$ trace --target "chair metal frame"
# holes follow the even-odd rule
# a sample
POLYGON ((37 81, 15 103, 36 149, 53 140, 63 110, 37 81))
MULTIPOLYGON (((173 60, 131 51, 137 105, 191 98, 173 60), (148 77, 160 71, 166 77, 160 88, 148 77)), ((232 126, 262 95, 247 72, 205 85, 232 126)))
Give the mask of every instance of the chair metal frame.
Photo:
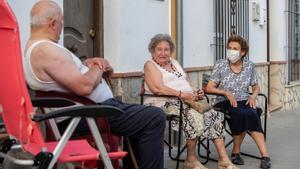
MULTIPOLYGON (((264 100, 264 110, 261 109, 263 108, 257 107, 258 114, 260 110, 261 111, 264 112, 263 127, 263 134, 266 142, 267 130, 267 120, 268 100, 267 96, 265 94, 259 93, 258 96, 263 98, 264 100)), ((231 131, 226 128, 226 124, 228 119, 230 118, 229 116, 229 112, 226 110, 222 108, 218 107, 214 107, 215 110, 220 112, 224 114, 224 119, 223 123, 226 131, 230 136, 232 136, 231 131)), ((258 159, 261 159, 261 157, 247 153, 243 152, 241 152, 241 154, 246 156, 258 159)), ((206 93, 207 96, 222 96, 226 98, 224 95, 217 94, 211 93, 206 93)), ((217 162, 219 161, 208 156, 199 155, 202 156, 200 157, 207 158, 207 160, 211 160, 217 162)), ((225 145, 225 149, 233 143, 233 139, 232 139, 227 143, 225 145)), ((250 132, 246 132, 249 134, 250 136, 250 132)), ((210 151, 209 149, 208 147, 208 151, 210 151)), ((248 93, 251 94, 253 93, 248 93)), ((261 113, 260 116, 261 118, 261 113)))
MULTIPOLYGON (((95 105, 97 104, 93 101, 85 97, 76 95, 75 94, 62 92, 56 91, 44 91, 32 90, 33 95, 34 97, 43 98, 61 98, 71 100, 74 104, 79 103, 83 105, 95 105)), ((126 137, 123 138, 126 144, 126 147, 130 156, 131 157, 134 169, 138 169, 139 167, 138 166, 136 157, 134 155, 129 139, 126 137)), ((43 109, 46 107, 49 108, 49 106, 54 107, 59 107, 57 106, 63 107, 70 106, 72 105, 67 105, 62 102, 58 104, 52 104, 48 102, 44 103, 33 103, 36 107, 40 107, 43 113, 47 112, 43 109)), ((53 131, 53 133, 56 139, 59 140, 61 136, 60 135, 58 128, 54 119, 49 119, 49 124, 53 131)), ((111 133, 109 127, 108 130, 108 135, 112 138, 115 135, 111 133)), ((109 125, 108 119, 104 118, 104 122, 108 125, 109 125)), ((111 143, 110 137, 108 140, 111 143)))
MULTIPOLYGON (((80 103, 78 104, 87 105, 97 105, 95 102, 85 97, 76 95, 75 94, 56 91, 45 91, 31 90, 30 88, 32 94, 32 98, 54 98, 61 98, 65 99, 70 100, 72 101, 74 105, 80 103)), ((107 143, 111 146, 115 147, 120 144, 118 142, 116 146, 116 143, 112 140, 114 139, 112 138, 117 136, 110 132, 109 123, 108 119, 106 118, 102 118, 101 124, 97 121, 96 123, 101 126, 100 129, 102 132, 102 129, 107 130, 104 132, 107 136, 107 143)), ((41 103, 40 101, 37 103, 33 101, 34 106, 40 108, 43 114, 47 113, 46 112, 45 108, 52 108, 63 107, 72 106, 70 105, 64 104, 63 102, 59 102, 55 103, 51 102, 45 102, 41 103)), ((48 119, 48 123, 56 140, 57 140, 61 139, 61 135, 59 131, 58 127, 54 119, 50 119, 49 121, 48 119)), ((113 162, 113 166, 116 167, 118 166, 118 162, 116 161, 111 161, 113 162)), ((117 151, 117 149, 109 149, 112 151, 117 151)), ((83 136, 79 136, 79 140, 81 137, 85 137, 83 136)), ((131 157, 134 154, 130 153, 131 157)), ((121 137, 122 136, 118 136, 116 137, 121 137)))
MULTIPOLYGON (((94 118, 97 117, 113 116, 116 115, 121 114, 122 111, 116 108, 111 106, 97 105, 91 105, 87 106, 79 106, 67 108, 51 112, 46 114, 40 115, 33 115, 32 120, 36 122, 40 122, 57 117, 61 117, 68 116, 73 118, 55 147, 54 142, 46 143, 48 151, 44 151, 37 154, 34 160, 19 160, 13 157, 9 157, 4 153, 0 153, 0 157, 6 158, 17 164, 21 165, 38 166, 38 168, 46 168, 50 169, 54 166, 57 161, 63 150, 67 144, 72 147, 78 144, 84 143, 80 140, 69 141, 72 135, 82 117, 86 118, 88 125, 94 139, 96 145, 99 151, 101 152, 100 155, 106 167, 110 169, 113 169, 110 159, 110 157, 113 157, 118 154, 111 153, 107 153, 106 149, 99 131, 94 118)), ((72 155, 70 155, 70 159, 72 162, 72 155)), ((29 147, 28 151, 31 151, 31 148, 29 147)), ((128 154, 124 152, 123 156, 128 154)), ((3 112, 4 117, 6 112, 3 112)), ((69 166, 68 166, 68 168, 74 168, 69 166)), ((76 158, 74 155, 74 161, 76 158)), ((7 125, 9 123, 4 123, 7 125)), ((35 152, 34 150, 31 152, 35 152)))
MULTIPOLYGON (((175 169, 178 169, 179 167, 179 162, 183 162, 185 160, 180 158, 181 154, 183 153, 186 148, 186 146, 185 144, 182 148, 181 146, 182 130, 182 126, 183 106, 183 102, 179 97, 166 95, 159 95, 149 94, 145 94, 144 91, 143 86, 140 95, 140 103, 141 105, 144 104, 144 97, 156 97, 172 99, 178 100, 180 102, 179 115, 179 116, 174 115, 170 116, 167 116, 168 126, 168 133, 169 131, 168 137, 168 141, 164 140, 164 142, 168 147, 168 154, 171 160, 176 161, 176 165, 175 169), (171 120, 174 118, 179 118, 179 127, 177 145, 177 149, 176 154, 174 157, 172 154, 172 150, 175 148, 171 145, 172 141, 171 134, 172 130, 171 125, 171 120)), ((199 157, 204 157, 205 161, 204 161, 200 163, 205 164, 208 162, 209 158, 209 154, 211 153, 209 150, 209 140, 205 138, 199 138, 197 145, 198 147, 197 151, 199 157), (206 151, 206 156, 202 156, 200 150, 200 146, 203 146, 206 151), (203 142, 206 140, 207 141, 206 144, 206 146, 203 142)), ((206 101, 209 102, 208 98, 209 97, 205 96, 206 101)))

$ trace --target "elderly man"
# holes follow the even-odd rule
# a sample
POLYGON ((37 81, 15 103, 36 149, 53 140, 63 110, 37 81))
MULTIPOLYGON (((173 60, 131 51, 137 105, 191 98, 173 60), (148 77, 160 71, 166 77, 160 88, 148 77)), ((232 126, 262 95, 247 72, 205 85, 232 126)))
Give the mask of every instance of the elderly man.
POLYGON ((127 136, 138 144, 134 148, 136 151, 139 167, 142 169, 163 169, 163 139, 165 124, 165 117, 163 111, 159 108, 128 104, 124 103, 113 98, 112 92, 106 82, 102 77, 106 74, 111 75, 112 69, 108 62, 104 59, 98 58, 88 59, 83 63, 73 54, 68 50, 57 43, 59 39, 63 25, 63 16, 62 11, 58 5, 54 2, 49 0, 44 0, 36 3, 31 10, 31 35, 26 45, 24 63, 25 77, 28 84, 32 89, 48 91, 51 90, 67 92, 71 92, 81 96, 84 96, 98 103, 115 106, 125 111, 123 115, 109 119, 112 132, 119 135, 127 136))

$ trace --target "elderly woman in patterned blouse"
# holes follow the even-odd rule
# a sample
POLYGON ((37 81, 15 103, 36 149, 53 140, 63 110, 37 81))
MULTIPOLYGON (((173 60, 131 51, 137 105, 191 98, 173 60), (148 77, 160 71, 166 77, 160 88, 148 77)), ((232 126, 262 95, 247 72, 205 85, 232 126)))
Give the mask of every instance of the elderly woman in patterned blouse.
MULTIPOLYGON (((151 58, 144 64, 145 86, 146 93, 151 94, 162 95, 177 96, 184 100, 198 100, 202 98, 204 94, 202 90, 195 92, 187 79, 187 76, 178 62, 170 57, 176 48, 170 36, 166 34, 158 34, 152 38, 148 48, 151 54, 151 58)), ((187 157, 184 163, 184 169, 206 169, 197 159, 195 153, 197 138, 201 136, 206 137, 213 140, 219 154, 220 159, 218 165, 218 169, 239 169, 230 162, 226 152, 223 139, 225 132, 222 124, 222 120, 218 112, 212 110, 201 114, 190 107, 184 104, 183 129, 185 135, 187 139, 186 143, 187 145, 187 157)), ((172 99, 153 97, 145 97, 144 103, 150 105, 161 107, 167 113, 179 111, 179 101, 172 99)), ((172 122, 172 127, 178 129, 178 119, 172 122)))
POLYGON ((257 81, 254 63, 244 58, 249 50, 248 45, 245 39, 238 35, 234 35, 229 37, 227 45, 227 59, 218 60, 214 67, 213 72, 206 88, 207 92, 224 95, 225 97, 217 97, 218 106, 225 106, 225 108, 229 110, 230 114, 229 126, 233 135, 234 142, 231 159, 234 164, 243 165, 244 162, 240 155, 240 147, 247 131, 250 131, 252 137, 256 143, 262 156, 261 161, 261 168, 266 169, 271 167, 269 155, 266 146, 262 130, 260 118, 257 112, 256 105, 256 99, 260 89, 257 81), (249 86, 252 86, 252 95, 249 95, 249 86), (227 100, 225 100, 226 96, 227 100))

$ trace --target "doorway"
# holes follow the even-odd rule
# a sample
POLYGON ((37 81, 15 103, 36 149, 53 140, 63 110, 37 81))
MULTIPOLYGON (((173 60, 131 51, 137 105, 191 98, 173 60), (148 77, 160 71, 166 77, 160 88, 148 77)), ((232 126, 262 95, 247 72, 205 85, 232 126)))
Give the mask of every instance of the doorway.
POLYGON ((64 46, 71 51, 82 60, 91 57, 103 57, 104 50, 103 39, 103 0, 64 0, 64 46))

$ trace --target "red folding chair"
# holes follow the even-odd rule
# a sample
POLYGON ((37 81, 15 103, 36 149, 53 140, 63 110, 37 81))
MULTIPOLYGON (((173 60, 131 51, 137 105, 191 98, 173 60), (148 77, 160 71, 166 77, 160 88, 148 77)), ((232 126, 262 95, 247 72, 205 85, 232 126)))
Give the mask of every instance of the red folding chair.
MULTIPOLYGON (((18 25, 14 15, 6 0, 0 0, 0 34, 1 38, 0 43, 1 58, 0 67, 0 75, 1 79, 0 86, 0 108, 6 129, 11 138, 15 138, 25 152, 26 151, 34 155, 34 160, 22 160, 11 157, 7 157, 5 153, 0 153, 0 156, 8 159, 20 165, 37 166, 38 169, 45 168, 51 169, 58 162, 63 163, 87 161, 88 160, 103 160, 104 164, 108 169, 112 169, 111 159, 119 159, 125 156, 127 152, 113 152, 107 153, 101 137, 94 119, 96 117, 105 117, 122 114, 122 110, 109 106, 96 105, 80 106, 62 109, 45 114, 37 115, 33 108, 24 79, 18 25), (59 141, 49 142, 45 142, 40 129, 39 123, 46 120, 66 116, 73 118, 59 141), (82 118, 86 118, 88 124, 98 150, 90 146, 86 140, 69 140, 79 122, 82 118)), ((68 165, 69 169, 74 166, 68 165)))
MULTIPOLYGON (((65 107, 77 104, 86 105, 96 105, 95 102, 85 97, 76 95, 75 94, 55 91, 43 91, 31 90, 31 96, 32 102, 34 107, 39 107, 42 113, 46 113, 48 108, 52 108, 65 107), (67 99, 68 101, 72 101, 72 104, 68 103, 63 99, 67 99), (40 98, 37 100, 34 98, 40 98)), ((109 122, 107 118, 97 118, 96 121, 99 130, 100 130, 102 138, 104 142, 107 149, 111 151, 118 151, 120 143, 122 139, 121 136, 112 134, 110 130, 110 126, 109 122)), ((61 138, 61 134, 57 125, 53 118, 46 123, 46 140, 49 141, 58 140, 61 138)), ((92 142, 91 136, 88 132, 87 134, 74 136, 73 139, 86 138, 92 142)), ((112 164, 114 169, 120 169, 119 160, 112 160, 112 164)), ((98 169, 101 166, 97 165, 98 169)))

